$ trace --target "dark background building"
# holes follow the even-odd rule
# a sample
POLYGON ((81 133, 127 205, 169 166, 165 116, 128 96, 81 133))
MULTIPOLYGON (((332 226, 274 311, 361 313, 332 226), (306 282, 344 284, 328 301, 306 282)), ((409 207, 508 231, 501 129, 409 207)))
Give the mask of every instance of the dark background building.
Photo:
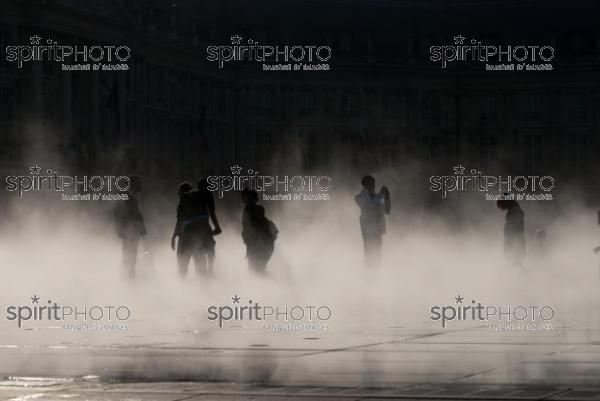
POLYGON ((595 1, 392 0, 246 1, 238 0, 160 1, 138 0, 1 0, 0 5, 0 165, 3 172, 24 171, 25 163, 45 157, 60 161, 63 168, 134 173, 170 181, 227 171, 234 163, 267 172, 274 165, 310 172, 341 165, 357 172, 414 167, 424 176, 450 173, 452 166, 460 164, 491 174, 554 175, 564 183, 574 180, 589 194, 596 194, 600 121, 600 29, 597 23, 599 7, 595 1), (275 45, 314 44, 332 47, 331 71, 286 72, 262 71, 259 63, 230 63, 221 69, 206 60, 206 46, 229 44, 232 34, 275 45), (555 49, 554 70, 534 72, 485 71, 485 63, 456 63, 444 69, 429 59, 429 46, 452 44, 452 38, 459 34, 490 44, 514 45, 525 44, 552 45, 555 49), (69 45, 117 44, 131 47, 130 71, 62 71, 60 63, 45 62, 29 63, 20 69, 5 60, 5 47, 29 43, 29 37, 36 34, 69 45))

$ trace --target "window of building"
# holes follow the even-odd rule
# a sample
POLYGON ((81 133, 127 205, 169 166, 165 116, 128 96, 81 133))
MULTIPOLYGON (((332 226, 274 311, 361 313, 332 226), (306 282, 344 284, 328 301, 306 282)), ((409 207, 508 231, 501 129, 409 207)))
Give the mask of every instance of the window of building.
POLYGON ((476 138, 476 150, 478 158, 479 169, 483 172, 487 172, 491 171, 497 160, 498 148, 498 144, 497 137, 493 135, 478 135, 476 138))
POLYGON ((400 118, 402 111, 402 99, 401 95, 398 91, 392 90, 388 90, 383 92, 382 97, 382 104, 383 114, 384 118, 395 119, 400 118))
POLYGON ((380 152, 385 156, 388 166, 391 167, 395 165, 399 162, 400 158, 400 138, 399 134, 390 134, 382 137, 381 146, 380 152))
POLYGON ((338 38, 339 48, 340 52, 346 53, 351 51, 352 49, 352 44, 353 40, 352 35, 350 32, 344 32, 339 34, 338 38))
POLYGON ((428 95, 424 97, 422 104, 422 114, 423 120, 430 123, 435 125, 439 124, 440 118, 440 105, 438 97, 432 94, 433 95, 428 95))
POLYGON ((479 116, 481 124, 491 124, 497 121, 497 96, 484 96, 480 98, 479 107, 479 116))
POLYGON ((585 122, 586 118, 586 97, 584 93, 569 93, 566 97, 566 112, 567 123, 578 123, 585 122))
POLYGON ((319 161, 319 145, 318 136, 316 132, 313 131, 308 134, 308 138, 305 156, 305 164, 306 168, 311 169, 315 168, 319 161))
POLYGON ((529 174, 534 174, 543 171, 544 157, 543 159, 544 149, 544 139, 542 135, 538 134, 529 134, 522 137, 523 147, 523 158, 525 171, 529 174))
POLYGON ((347 117, 355 117, 359 116, 361 112, 360 103, 360 95, 355 91, 344 91, 341 95, 341 112, 342 116, 347 117))
POLYGON ((333 87, 327 87, 323 89, 323 111, 325 116, 330 116, 334 115, 335 111, 335 107, 336 89, 333 87))
POLYGON ((567 138, 569 173, 573 175, 584 172, 588 169, 589 155, 589 151, 590 139, 588 134, 569 134, 567 138))
POLYGON ((313 114, 316 110, 316 102, 313 89, 308 87, 302 87, 298 94, 298 111, 301 116, 305 116, 313 114))
POLYGON ((8 150, 7 154, 12 154, 10 147, 11 143, 10 139, 12 136, 12 132, 13 127, 15 102, 14 95, 14 91, 8 88, 0 88, 0 150, 8 150))
POLYGON ((267 115, 273 113, 274 109, 274 93, 273 89, 268 86, 261 86, 256 88, 255 89, 254 104, 255 112, 260 115, 267 115))
POLYGON ((525 123, 540 123, 543 118, 543 113, 544 101, 543 97, 539 94, 529 93, 518 95, 517 100, 517 111, 519 116, 520 122, 525 123))
POLYGON ((440 150, 439 137, 432 135, 424 135, 421 140, 424 156, 426 162, 428 167, 430 168, 434 167, 435 163, 439 160, 440 156, 440 150))

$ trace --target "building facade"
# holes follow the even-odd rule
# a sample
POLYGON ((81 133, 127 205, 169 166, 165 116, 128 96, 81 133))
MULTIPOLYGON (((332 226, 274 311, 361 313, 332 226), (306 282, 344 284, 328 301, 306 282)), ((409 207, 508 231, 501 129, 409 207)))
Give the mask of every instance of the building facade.
POLYGON ((425 176, 459 164, 492 174, 555 175, 567 180, 579 178, 589 191, 596 192, 600 135, 600 30, 594 19, 595 2, 499 1, 389 1, 374 2, 359 0, 290 1, 285 7, 271 0, 249 4, 240 0, 207 1, 33 0, 4 0, 0 5, 0 42, 3 54, 0 66, 0 164, 3 170, 21 169, 44 155, 68 168, 124 171, 170 180, 223 172, 235 163, 264 171, 274 167, 310 171, 342 166, 361 172, 400 168, 414 164, 425 176), (333 51, 329 71, 262 71, 258 63, 234 63, 221 68, 207 61, 206 46, 229 43, 232 33, 264 43, 328 45, 333 51), (552 71, 531 72, 487 71, 482 63, 457 63, 444 69, 431 60, 430 46, 450 44, 457 33, 486 43, 551 45, 556 51, 552 71), (32 62, 19 68, 4 59, 6 46, 28 44, 32 34, 67 44, 119 44, 132 50, 128 71, 64 71, 60 62, 32 62))

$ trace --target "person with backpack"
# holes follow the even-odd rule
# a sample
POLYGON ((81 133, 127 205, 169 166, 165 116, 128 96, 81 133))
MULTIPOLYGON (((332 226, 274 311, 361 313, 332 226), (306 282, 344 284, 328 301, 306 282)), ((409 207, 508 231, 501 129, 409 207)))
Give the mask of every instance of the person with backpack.
POLYGON ((242 220, 242 238, 246 246, 246 256, 250 270, 256 273, 264 273, 268 262, 273 254, 275 241, 277 237, 278 230, 274 223, 265 216, 265 210, 263 206, 257 204, 258 200, 258 193, 252 189, 245 188, 241 193, 241 197, 244 204, 244 208, 242 220))
POLYGON ((214 198, 208 188, 207 179, 201 179, 198 184, 198 190, 192 191, 190 185, 182 184, 179 191, 180 199, 177 209, 177 223, 171 241, 171 248, 177 250, 178 270, 182 278, 187 276, 189 262, 193 258, 197 273, 204 275, 212 275, 215 256, 215 241, 213 237, 221 233, 220 225, 216 216, 214 198), (176 248, 174 241, 178 238, 176 248), (213 229, 210 224, 211 220, 214 227, 213 229))

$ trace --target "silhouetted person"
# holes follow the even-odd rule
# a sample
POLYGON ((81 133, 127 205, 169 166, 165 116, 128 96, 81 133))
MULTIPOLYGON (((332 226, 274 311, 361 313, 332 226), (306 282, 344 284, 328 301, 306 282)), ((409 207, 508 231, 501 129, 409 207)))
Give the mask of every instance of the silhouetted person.
MULTIPOLYGON (((600 224, 600 211, 598 211, 597 216, 597 222, 599 226, 600 224)), ((596 253, 600 253, 600 246, 598 246, 594 248, 594 252, 596 253)))
POLYGON ((265 210, 263 206, 257 204, 258 200, 258 192, 246 188, 241 193, 242 200, 244 204, 244 208, 242 220, 242 236, 243 240, 246 245, 246 256, 250 270, 259 273, 264 273, 266 269, 267 264, 271 257, 274 250, 274 244, 277 237, 278 231, 274 223, 265 217, 265 210))
POLYGON ((215 242, 213 236, 221 234, 222 232, 216 213, 214 197, 212 193, 208 188, 208 181, 205 177, 198 182, 198 190, 200 194, 200 197, 206 205, 210 219, 214 228, 211 228, 210 235, 206 242, 207 246, 203 249, 207 264, 207 269, 208 273, 212 273, 215 256, 215 242))
POLYGON ((138 177, 132 176, 130 179, 130 186, 127 192, 128 199, 123 201, 119 201, 114 211, 115 223, 117 235, 122 239, 123 246, 122 255, 122 264, 126 272, 131 279, 135 276, 135 267, 137 259, 138 247, 141 237, 146 236, 146 228, 143 217, 138 204, 138 195, 141 190, 141 183, 138 177))
MULTIPOLYGON (((506 211, 504 230, 504 250, 509 260, 517 265, 521 266, 525 255, 524 214, 520 206, 516 200, 512 199, 501 199, 497 201, 497 207, 502 210, 506 211)), ((508 194, 504 194, 505 198, 509 196, 508 194)))
POLYGON ((547 251, 547 234, 545 230, 541 229, 537 229, 534 234, 533 252, 538 259, 542 258, 546 255, 547 251))
POLYGON ((204 179, 198 183, 198 190, 185 192, 180 195, 180 200, 177 210, 177 222, 172 242, 172 248, 174 244, 174 238, 178 236, 177 255, 179 272, 183 278, 187 273, 190 259, 193 258, 197 270, 199 274, 211 273, 215 256, 215 242, 213 236, 222 233, 216 216, 214 199, 212 194, 208 189, 208 182, 204 179), (215 229, 211 228, 210 220, 213 224, 215 229))
POLYGON ((364 246, 365 259, 368 264, 377 265, 380 259, 383 235, 386 231, 385 215, 390 213, 391 207, 389 192, 386 186, 382 186, 378 194, 375 192, 375 179, 371 176, 364 176, 361 181, 363 188, 361 192, 355 196, 355 200, 361 211, 360 218, 360 223, 364 246))
POLYGON ((178 189, 178 193, 179 201, 177 208, 176 220, 176 224, 174 230, 171 240, 171 248, 176 251, 176 240, 181 234, 182 217, 181 204, 181 200, 184 195, 192 191, 193 188, 189 182, 184 182, 179 185, 178 189))

